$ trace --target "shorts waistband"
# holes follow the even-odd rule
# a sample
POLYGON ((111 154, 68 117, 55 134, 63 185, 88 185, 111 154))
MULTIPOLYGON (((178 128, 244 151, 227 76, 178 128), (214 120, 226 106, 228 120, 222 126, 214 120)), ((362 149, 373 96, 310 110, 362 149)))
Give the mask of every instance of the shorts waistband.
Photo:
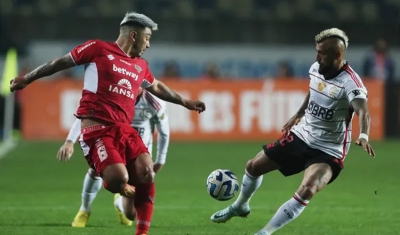
POLYGON ((87 127, 81 129, 81 133, 86 133, 97 130, 106 128, 106 126, 104 125, 96 125, 87 127))

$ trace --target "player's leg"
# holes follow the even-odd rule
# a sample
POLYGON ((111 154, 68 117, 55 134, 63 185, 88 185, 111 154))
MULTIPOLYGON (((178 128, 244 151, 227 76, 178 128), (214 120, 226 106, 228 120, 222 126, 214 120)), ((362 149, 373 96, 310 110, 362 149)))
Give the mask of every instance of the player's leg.
POLYGON ((89 168, 89 169, 84 179, 82 192, 81 197, 81 205, 79 210, 72 223, 72 227, 85 227, 87 223, 90 216, 91 210, 91 206, 95 198, 100 190, 102 186, 102 180, 93 169, 89 168))
MULTIPOLYGON (((154 179, 154 172, 152 172, 152 163, 150 155, 147 153, 143 153, 136 158, 128 162, 126 168, 127 166, 129 177, 130 177, 129 184, 135 185, 136 188, 135 197, 123 197, 116 193, 114 204, 116 208, 117 215, 121 224, 127 225, 131 225, 133 220, 135 220, 137 213, 138 220, 136 225, 141 227, 136 229, 139 231, 147 231, 149 226, 143 229, 143 226, 150 223, 153 210, 153 199, 155 195, 155 190, 153 181, 154 179), (140 221, 147 221, 147 223, 143 223, 140 221)), ((138 233, 142 235, 147 233, 138 233)))
POLYGON ((120 146, 119 140, 123 137, 115 134, 115 127, 111 126, 106 128, 90 132, 84 133, 80 139, 80 143, 86 159, 89 165, 90 166, 95 169, 97 174, 100 175, 103 180, 104 188, 113 193, 118 193, 125 196, 130 197, 134 196, 135 191, 135 187, 128 184, 129 177, 128 172, 125 166, 125 161, 119 151, 120 148, 124 148, 124 146, 120 146))
POLYGON ((240 192, 238 197, 234 203, 228 207, 222 210, 215 213, 211 216, 211 221, 218 223, 223 223, 228 221, 233 217, 237 216, 242 217, 246 217, 250 212, 249 202, 252 197, 261 184, 263 179, 263 175, 269 172, 279 169, 279 167, 276 163, 266 156, 265 152, 261 150, 254 158, 247 162, 244 175, 242 181, 240 192))
MULTIPOLYGON (((148 230, 149 230, 152 219, 154 202, 155 196, 155 189, 154 178, 155 174, 153 170, 153 162, 150 155, 147 153, 147 149, 143 146, 139 152, 146 152, 139 155, 134 161, 130 161, 127 165, 128 171, 130 176, 138 176, 133 178, 130 182, 136 186, 136 193, 134 201, 134 207, 136 211, 136 235, 148 234, 148 230), (137 178, 142 180, 137 181, 137 178)), ((127 201, 131 201, 132 199, 126 198, 127 201)), ((126 205, 131 205, 131 203, 126 203, 126 205)), ((132 211, 132 209, 126 208, 128 209, 132 211)))
POLYGON ((286 176, 301 172, 304 168, 304 164, 297 155, 298 152, 303 150, 302 142, 291 133, 287 133, 278 140, 268 145, 263 146, 263 151, 259 152, 256 156, 246 164, 246 172, 243 178, 240 194, 234 203, 229 207, 215 213, 211 217, 212 222, 223 223, 236 216, 245 217, 250 213, 249 203, 256 190, 260 187, 263 179, 263 175, 274 170, 279 170, 286 176), (299 170, 297 166, 300 166, 299 170))
POLYGON ((309 165, 304 173, 304 177, 302 182, 300 186, 296 192, 293 197, 283 204, 278 210, 273 217, 263 229, 255 235, 270 235, 277 230, 281 228, 295 219, 301 214, 308 204, 311 199, 315 194, 323 189, 327 184, 331 182, 336 178, 340 171, 339 167, 335 167, 334 163, 330 164, 330 162, 320 162, 309 165))

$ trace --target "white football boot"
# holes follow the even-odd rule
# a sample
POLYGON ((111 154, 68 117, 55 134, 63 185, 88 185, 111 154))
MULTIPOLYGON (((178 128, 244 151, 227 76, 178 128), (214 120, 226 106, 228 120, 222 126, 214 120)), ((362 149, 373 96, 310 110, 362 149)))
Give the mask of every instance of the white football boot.
POLYGON ((244 205, 243 207, 239 208, 233 208, 232 204, 231 206, 228 207, 215 213, 211 216, 211 220, 216 223, 224 223, 228 221, 233 217, 240 217, 247 218, 250 213, 251 209, 250 209, 249 205, 244 205))

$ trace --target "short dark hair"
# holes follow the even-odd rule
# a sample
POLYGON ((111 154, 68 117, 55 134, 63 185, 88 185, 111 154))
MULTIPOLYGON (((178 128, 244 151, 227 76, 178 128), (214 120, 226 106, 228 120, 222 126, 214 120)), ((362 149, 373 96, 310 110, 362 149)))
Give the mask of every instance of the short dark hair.
POLYGON ((127 12, 120 24, 120 27, 127 26, 134 26, 143 28, 147 27, 154 31, 158 30, 158 26, 153 20, 146 16, 146 15, 134 12, 127 12))

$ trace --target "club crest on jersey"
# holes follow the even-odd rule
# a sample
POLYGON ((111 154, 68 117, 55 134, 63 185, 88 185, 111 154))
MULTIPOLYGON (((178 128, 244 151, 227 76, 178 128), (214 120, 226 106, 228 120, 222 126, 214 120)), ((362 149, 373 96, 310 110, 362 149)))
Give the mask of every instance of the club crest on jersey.
POLYGON ((109 91, 121 95, 125 96, 129 98, 134 99, 135 97, 132 91, 132 86, 128 79, 122 79, 115 85, 110 85, 109 87, 109 91))
POLYGON ((338 95, 340 90, 336 86, 332 86, 329 90, 329 91, 328 95, 332 98, 338 97, 336 96, 338 95))
POLYGON ((320 92, 325 89, 325 87, 328 85, 324 84, 326 83, 320 82, 318 84, 318 91, 320 91, 320 92))
POLYGON ((134 67, 137 71, 139 74, 142 70, 142 69, 139 65, 135 64, 134 67))

